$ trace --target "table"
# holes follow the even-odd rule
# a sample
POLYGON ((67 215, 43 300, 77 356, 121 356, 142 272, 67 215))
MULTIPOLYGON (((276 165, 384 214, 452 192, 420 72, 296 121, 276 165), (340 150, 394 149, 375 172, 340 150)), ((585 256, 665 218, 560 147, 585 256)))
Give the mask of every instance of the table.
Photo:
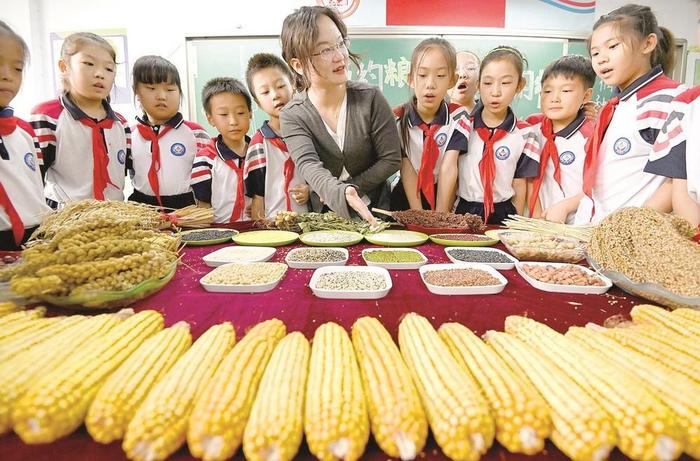
MULTIPOLYGON (((210 270, 201 260, 202 256, 225 245, 206 247, 186 247, 182 261, 173 279, 162 291, 134 305, 135 310, 154 309, 164 313, 166 327, 184 319, 190 323, 193 337, 198 337, 211 325, 224 321, 232 321, 239 340, 249 326, 276 316, 286 324, 288 332, 301 330, 310 340, 317 326, 332 320, 349 330, 356 318, 367 315, 378 317, 395 339, 399 322, 406 312, 416 312, 427 317, 436 328, 445 322, 457 321, 467 326, 480 335, 490 329, 502 330, 505 317, 513 314, 529 316, 563 332, 571 325, 583 325, 588 322, 602 323, 610 316, 629 313, 632 306, 644 302, 614 287, 605 295, 588 295, 549 293, 532 288, 515 270, 501 271, 509 283, 501 294, 474 296, 441 296, 430 293, 421 281, 418 271, 390 271, 394 287, 385 298, 378 300, 326 300, 315 297, 308 286, 313 270, 289 269, 283 281, 271 292, 256 294, 229 294, 204 292, 198 280, 210 270)), ((42 461, 119 460, 126 459, 118 442, 104 446, 94 442, 82 427, 73 434, 49 445, 25 446, 14 433, 0 437, 0 461, 42 461)), ((530 460, 534 458, 510 453, 495 443, 482 460, 530 460)), ((427 243, 416 248, 423 252, 431 263, 450 262, 441 246, 427 243)), ((386 461, 386 457, 371 440, 362 459, 366 461, 386 461)), ((359 244, 350 248, 349 265, 363 265, 361 250, 373 245, 359 244)), ((567 458, 548 441, 546 449, 537 459, 562 460, 567 458)), ((446 459, 431 438, 424 451, 425 459, 446 459)), ((168 459, 181 461, 194 459, 184 447, 168 459)), ((271 261, 283 261, 288 251, 299 244, 279 248, 271 261)), ((304 444, 296 460, 314 460, 304 444)), ((610 459, 624 459, 617 449, 610 459)), ((240 450, 236 459, 243 459, 240 450)))

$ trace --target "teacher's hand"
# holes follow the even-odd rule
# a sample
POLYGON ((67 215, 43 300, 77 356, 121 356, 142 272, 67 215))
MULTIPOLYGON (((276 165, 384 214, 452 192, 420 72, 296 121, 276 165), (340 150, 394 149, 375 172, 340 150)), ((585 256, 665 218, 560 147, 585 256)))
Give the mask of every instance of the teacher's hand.
POLYGON ((359 215, 363 219, 368 222, 371 226, 375 226, 378 224, 377 219, 373 216, 368 208, 362 200, 357 191, 354 187, 350 186, 345 189, 345 196, 348 206, 355 210, 359 215))

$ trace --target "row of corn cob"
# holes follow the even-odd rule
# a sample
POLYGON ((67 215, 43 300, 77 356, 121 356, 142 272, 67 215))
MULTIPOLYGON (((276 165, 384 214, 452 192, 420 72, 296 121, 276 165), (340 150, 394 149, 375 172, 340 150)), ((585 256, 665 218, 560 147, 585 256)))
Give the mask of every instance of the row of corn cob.
MULTIPOLYGON (((515 316, 507 318, 504 332, 487 332, 484 342, 460 323, 446 323, 436 331, 428 320, 416 314, 406 314, 398 329, 398 348, 379 320, 365 316, 354 324, 350 336, 338 324, 328 323, 318 327, 311 346, 300 332, 287 334, 283 323, 275 319, 257 324, 234 346, 235 334, 229 322, 212 327, 192 345, 188 327, 184 321, 162 331, 162 316, 152 311, 127 314, 60 318, 38 329, 18 329, 0 342, 0 351, 12 351, 0 365, 0 433, 13 428, 26 443, 47 443, 75 430, 83 421, 94 440, 105 444, 123 438, 123 447, 129 459, 148 460, 165 459, 186 441, 193 456, 207 460, 229 459, 241 447, 248 460, 289 461, 296 455, 305 433, 310 452, 321 460, 343 459, 353 461, 362 456, 371 431, 379 447, 390 456, 413 460, 423 449, 429 426, 439 447, 452 460, 478 460, 496 439, 509 451, 530 454, 541 452, 547 437, 573 460, 604 460, 615 446, 634 460, 673 460, 683 452, 700 458, 700 404, 691 400, 700 390, 696 344, 700 336, 700 313, 680 309, 672 313, 650 306, 638 306, 631 312, 635 325, 629 328, 572 327, 565 336, 533 320, 515 316), (42 338, 31 343, 29 331, 42 338), (61 365, 42 375, 55 362, 61 365)), ((13 312, 0 317, 0 324, 44 320, 42 308, 31 311, 13 312)))

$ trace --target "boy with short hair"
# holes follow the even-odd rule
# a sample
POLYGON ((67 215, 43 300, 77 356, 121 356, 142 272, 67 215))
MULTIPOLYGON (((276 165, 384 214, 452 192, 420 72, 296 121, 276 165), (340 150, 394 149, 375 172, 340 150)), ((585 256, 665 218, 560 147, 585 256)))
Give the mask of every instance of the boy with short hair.
POLYGON ((586 143, 593 130, 594 122, 586 118, 582 106, 590 100, 596 77, 590 59, 576 55, 561 56, 548 65, 542 76, 541 107, 543 112, 542 116, 528 119, 528 121, 538 123, 541 150, 539 175, 529 183, 529 207, 531 216, 545 219, 550 221, 572 223, 580 201, 583 196, 583 169, 586 143))
POLYGON ((250 200, 246 199, 244 184, 244 165, 247 148, 250 139, 246 134, 249 128, 252 115, 251 98, 245 87, 238 79, 219 77, 208 81, 202 91, 202 100, 208 122, 221 133, 198 152, 193 163, 192 176, 192 187, 199 206, 214 208, 214 223, 231 223, 250 219, 247 212, 250 200))
POLYGON ((246 194, 252 198, 251 211, 252 219, 261 219, 265 217, 273 217, 280 211, 308 212, 309 187, 295 170, 295 166, 291 158, 286 145, 279 134, 280 126, 279 115, 282 109, 292 97, 293 91, 292 83, 293 77, 290 69, 280 57, 267 53, 258 53, 249 60, 246 75, 246 80, 250 93, 257 104, 269 117, 254 134, 248 148, 244 171, 246 194))

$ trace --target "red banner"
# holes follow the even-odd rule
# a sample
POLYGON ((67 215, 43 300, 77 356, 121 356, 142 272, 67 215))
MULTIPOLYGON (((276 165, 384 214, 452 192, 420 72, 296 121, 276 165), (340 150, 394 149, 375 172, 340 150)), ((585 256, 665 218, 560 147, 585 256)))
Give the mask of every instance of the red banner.
POLYGON ((484 27, 505 27, 505 0, 386 0, 386 25, 403 25, 426 26, 430 25, 443 26, 484 27))

